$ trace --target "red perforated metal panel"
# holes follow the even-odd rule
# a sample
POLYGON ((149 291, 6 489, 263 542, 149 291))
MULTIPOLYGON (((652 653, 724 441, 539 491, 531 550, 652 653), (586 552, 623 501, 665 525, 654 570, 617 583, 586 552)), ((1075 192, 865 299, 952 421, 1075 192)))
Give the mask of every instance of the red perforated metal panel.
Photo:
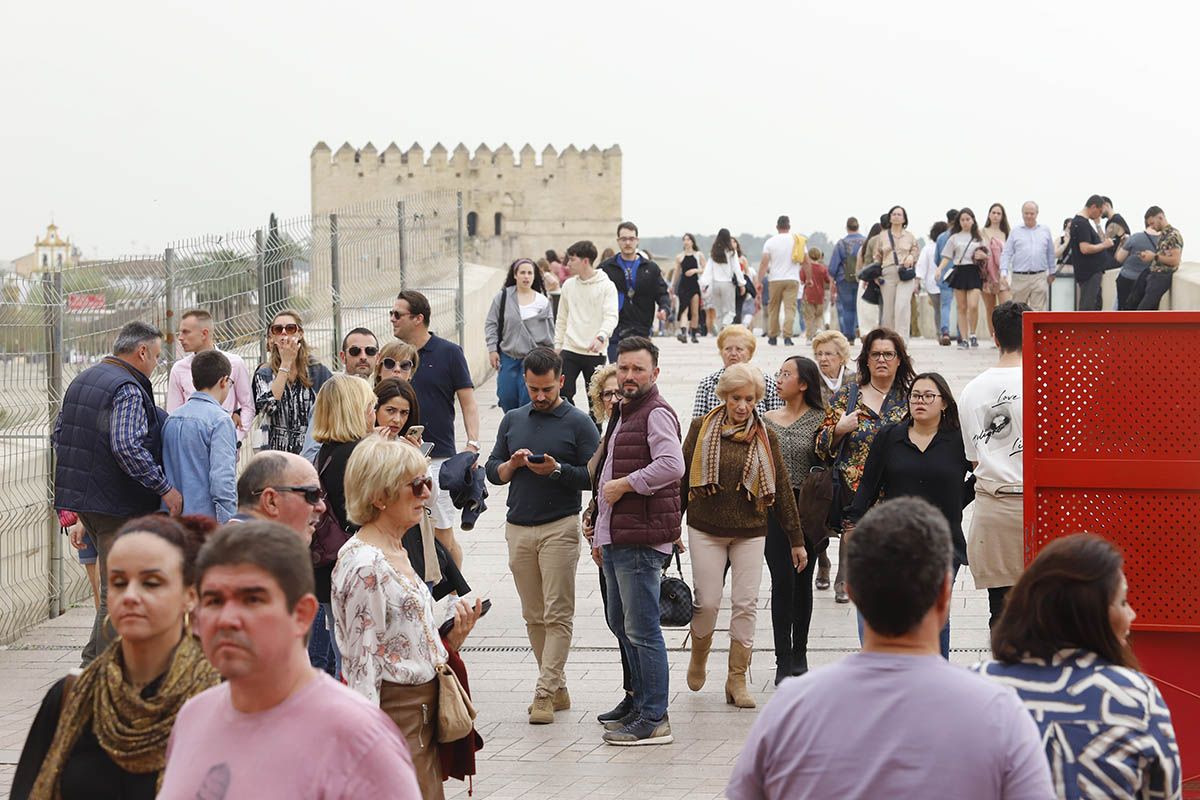
POLYGON ((1200 771, 1200 587, 1200 312, 1067 312, 1024 315, 1024 396, 1025 540, 1027 564, 1053 538, 1086 530, 1111 539, 1124 553, 1130 600, 1137 614, 1133 645, 1146 672, 1156 680, 1171 710, 1187 777, 1195 779, 1200 771))

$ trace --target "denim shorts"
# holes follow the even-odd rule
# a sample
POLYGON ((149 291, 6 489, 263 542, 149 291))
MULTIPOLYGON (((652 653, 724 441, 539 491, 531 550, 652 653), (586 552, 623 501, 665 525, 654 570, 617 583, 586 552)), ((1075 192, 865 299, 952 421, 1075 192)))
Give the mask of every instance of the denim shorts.
POLYGON ((83 536, 84 548, 77 551, 79 563, 85 565, 96 564, 98 560, 98 551, 91 535, 85 532, 83 536))

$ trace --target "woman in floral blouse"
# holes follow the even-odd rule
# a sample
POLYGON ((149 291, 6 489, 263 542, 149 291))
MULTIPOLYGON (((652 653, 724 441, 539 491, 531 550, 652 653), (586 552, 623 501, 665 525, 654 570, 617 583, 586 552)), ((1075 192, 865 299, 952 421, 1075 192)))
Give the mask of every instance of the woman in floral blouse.
MULTIPOLYGON (((867 334, 857 361, 857 380, 849 381, 835 393, 816 439, 816 451, 819 458, 833 462, 835 478, 841 480, 841 489, 836 494, 841 507, 832 510, 831 519, 840 520, 842 510, 850 504, 858 487, 872 442, 880 429, 889 424, 903 420, 908 415, 908 392, 914 373, 903 338, 892 329, 878 328, 867 334)), ((838 572, 834 579, 835 599, 837 603, 849 603, 839 560, 838 572)))
POLYGON ((425 513, 424 501, 432 487, 425 458, 412 445, 370 436, 355 447, 345 470, 346 510, 349 521, 362 526, 341 550, 332 577, 332 602, 337 644, 343 657, 343 675, 348 685, 382 708, 394 720, 407 739, 423 798, 437 800, 443 797, 436 728, 438 693, 435 667, 448 661, 447 647, 458 651, 481 612, 461 601, 455 605, 454 625, 444 642, 439 634, 430 591, 412 568, 401 538, 425 513))
POLYGON ((318 391, 331 374, 329 369, 311 357, 305 338, 302 319, 296 311, 285 309, 276 314, 267 332, 270 360, 255 372, 253 383, 256 413, 265 413, 269 419, 269 431, 266 448, 300 454, 304 445, 305 435, 318 391))

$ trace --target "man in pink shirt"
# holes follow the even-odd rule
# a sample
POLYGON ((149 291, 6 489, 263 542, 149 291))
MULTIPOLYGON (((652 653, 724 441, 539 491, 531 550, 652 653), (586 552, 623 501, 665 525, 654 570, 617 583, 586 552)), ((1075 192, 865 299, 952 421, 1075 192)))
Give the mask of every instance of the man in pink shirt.
POLYGON ((192 698, 181 708, 171 733, 159 799, 171 800, 254 798, 288 800, 379 797, 419 800, 420 794, 406 742, 390 718, 365 698, 310 666, 305 641, 317 609, 309 548, 290 530, 274 522, 251 521, 220 528, 202 548, 196 565, 200 602, 196 624, 207 658, 227 681, 192 698))
MULTIPOLYGON (((170 372, 165 406, 168 413, 172 413, 186 402, 195 391, 191 375, 191 362, 196 353, 216 349, 212 337, 213 318, 206 309, 193 309, 185 312, 181 319, 177 340, 188 355, 176 362, 170 372)), ((251 425, 255 414, 250 375, 242 358, 231 352, 224 352, 232 367, 231 375, 233 386, 222 406, 230 413, 235 424, 237 439, 240 444, 251 425)))

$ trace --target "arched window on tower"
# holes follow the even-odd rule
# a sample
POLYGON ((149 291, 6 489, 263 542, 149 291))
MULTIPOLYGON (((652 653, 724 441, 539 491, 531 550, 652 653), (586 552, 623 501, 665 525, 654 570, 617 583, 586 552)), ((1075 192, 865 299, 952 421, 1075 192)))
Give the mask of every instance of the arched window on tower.
POLYGON ((56 266, 61 268, 63 265, 63 254, 59 253, 56 258, 57 263, 56 266))
POLYGON ((478 219, 478 214, 472 211, 467 214, 466 223, 466 232, 469 237, 473 237, 477 235, 478 219))
POLYGON ((494 216, 494 235, 499 237, 502 233, 502 215, 500 212, 496 212, 494 216))

